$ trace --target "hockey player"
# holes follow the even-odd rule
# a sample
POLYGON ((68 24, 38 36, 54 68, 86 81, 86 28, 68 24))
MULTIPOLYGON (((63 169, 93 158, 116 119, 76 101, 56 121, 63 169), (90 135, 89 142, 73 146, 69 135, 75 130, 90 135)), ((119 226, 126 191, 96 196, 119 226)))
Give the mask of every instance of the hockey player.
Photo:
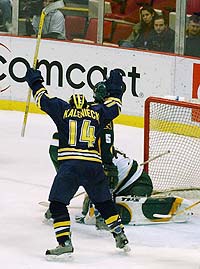
POLYGON ((60 161, 60 165, 49 194, 50 210, 54 222, 53 226, 58 244, 57 248, 46 250, 46 256, 57 256, 72 253, 74 250, 71 240, 70 223, 70 217, 66 205, 69 205, 70 201, 80 186, 84 187, 96 209, 100 212, 115 239, 117 248, 129 250, 127 245, 128 243, 121 220, 114 203, 109 189, 108 182, 104 174, 98 143, 101 131, 106 125, 109 122, 119 115, 121 108, 121 101, 123 93, 122 84, 123 84, 121 72, 117 69, 110 71, 110 77, 106 80, 106 84, 110 97, 102 104, 88 105, 84 96, 79 94, 72 95, 68 103, 58 98, 50 98, 42 83, 44 81, 39 70, 28 68, 26 75, 26 80, 31 89, 37 105, 40 109, 44 111, 52 118, 58 129, 59 141, 58 160, 60 161))
MULTIPOLYGON (((112 150, 113 152, 114 136, 114 130, 113 121, 111 121, 101 130, 100 139, 100 146, 102 163, 104 168, 104 171, 108 179, 109 183, 109 187, 113 190, 116 186, 118 182, 118 174, 117 167, 113 164, 112 159, 113 159, 113 155, 112 150)), ((97 83, 94 88, 94 102, 90 105, 101 104, 109 97, 109 93, 107 91, 106 86, 104 81, 97 83)), ((57 132, 55 133, 54 133, 52 137, 52 141, 49 148, 49 154, 54 166, 56 170, 57 171, 59 167, 59 162, 57 158, 58 156, 58 151, 59 137, 57 132)))
MULTIPOLYGON (((191 213, 187 208, 190 208, 191 202, 178 196, 168 195, 169 194, 152 195, 153 191, 153 187, 151 179, 147 173, 143 169, 135 160, 131 159, 119 150, 114 149, 113 162, 118 170, 118 184, 113 191, 113 199, 115 202, 123 224, 138 225, 177 222, 185 222, 189 220, 191 213)), ((99 229, 107 229, 105 224, 99 217, 94 207, 91 203, 88 203, 88 197, 84 198, 82 213, 76 217, 76 222, 85 224, 94 225, 99 229)))
MULTIPOLYGON (((113 123, 111 120, 102 130, 100 136, 100 143, 101 157, 104 170, 109 183, 109 187, 111 191, 117 186, 118 180, 118 173, 117 166, 112 163, 113 155, 112 150, 113 152, 114 134, 114 128, 113 123)), ((101 81, 96 84, 94 88, 94 92, 93 97, 94 97, 94 101, 91 105, 99 103, 100 104, 104 102, 109 96, 106 86, 105 81, 101 81)), ((59 166, 59 162, 57 158, 58 156, 58 150, 59 140, 58 133, 54 133, 52 139, 49 149, 49 154, 52 161, 57 172, 59 166)), ((104 220, 102 218, 100 214, 95 211, 97 216, 96 219, 96 225, 97 229, 105 228, 104 220)), ((86 215, 88 211, 90 205, 90 201, 86 193, 83 205, 83 215, 86 215)), ((50 220, 51 214, 49 208, 45 213, 45 218, 50 220)))
POLYGON ((139 166, 137 162, 137 161, 134 160, 129 158, 126 154, 117 149, 114 149, 113 156, 113 163, 117 166, 118 170, 118 177, 119 181, 118 184, 113 191, 113 195, 114 197, 119 196, 124 196, 128 195, 141 197, 146 196, 144 197, 150 196, 153 190, 153 187, 151 179, 149 175, 143 170, 143 166, 139 166))

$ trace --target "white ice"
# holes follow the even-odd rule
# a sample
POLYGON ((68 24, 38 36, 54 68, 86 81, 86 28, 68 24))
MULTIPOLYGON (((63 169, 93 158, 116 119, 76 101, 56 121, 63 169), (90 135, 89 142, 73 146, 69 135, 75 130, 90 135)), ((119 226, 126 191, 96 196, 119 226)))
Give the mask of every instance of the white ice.
MULTIPOLYGON (((2 269, 62 269, 66 268, 77 269, 129 268, 138 269, 200 269, 200 216, 194 215, 189 223, 178 223, 125 227, 132 251, 128 254, 115 249, 114 240, 108 232, 95 231, 95 227, 74 223, 74 216, 79 213, 79 209, 70 209, 72 222, 72 238, 75 250, 72 260, 63 262, 49 262, 45 260, 44 254, 46 249, 57 246, 52 226, 43 223, 43 215, 46 209, 38 204, 39 201, 46 201, 51 184, 55 175, 55 171, 48 155, 48 147, 51 140, 51 136, 55 129, 54 123, 46 115, 29 114, 25 137, 23 139, 20 134, 23 120, 23 113, 12 111, 0 111, 0 236, 0 265, 2 269)), ((141 163, 143 156, 143 130, 120 125, 115 125, 115 137, 116 145, 141 163)), ((72 199, 71 206, 80 206, 83 198, 81 197, 72 199)))

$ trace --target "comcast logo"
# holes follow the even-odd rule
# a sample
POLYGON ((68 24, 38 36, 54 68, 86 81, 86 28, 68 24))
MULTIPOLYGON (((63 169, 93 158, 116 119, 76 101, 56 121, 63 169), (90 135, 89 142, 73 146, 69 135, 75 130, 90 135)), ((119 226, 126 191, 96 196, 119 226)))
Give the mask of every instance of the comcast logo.
MULTIPOLYGON (((3 72, 1 75, 0 73, 0 93, 4 92, 5 91, 10 88, 10 84, 8 82, 8 85, 1 85, 2 84, 1 81, 3 81, 5 78, 6 76, 3 72)), ((4 44, 0 43, 0 50, 5 50, 10 53, 11 53, 10 49, 6 46, 4 44)), ((1 63, 3 64, 7 63, 6 62, 5 58, 0 55, 0 65, 1 63)))

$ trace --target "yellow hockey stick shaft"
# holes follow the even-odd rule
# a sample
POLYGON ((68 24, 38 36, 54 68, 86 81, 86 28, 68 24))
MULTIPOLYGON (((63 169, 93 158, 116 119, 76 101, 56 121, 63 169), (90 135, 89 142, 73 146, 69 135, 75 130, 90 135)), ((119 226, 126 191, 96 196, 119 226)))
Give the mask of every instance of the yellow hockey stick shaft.
MULTIPOLYGON (((63 0, 61 0, 51 3, 42 10, 40 17, 39 27, 38 32, 36 45, 33 64, 33 69, 36 69, 37 66, 38 56, 40 44, 42 33, 45 17, 48 13, 54 10, 64 7, 64 3, 63 0)), ((22 137, 24 137, 27 121, 29 109, 31 96, 31 89, 29 89, 27 98, 25 110, 23 124, 21 134, 22 137)))
MULTIPOLYGON (((33 65, 33 69, 36 69, 38 57, 40 44, 41 40, 42 32, 43 27, 46 14, 44 11, 43 9, 40 18, 38 34, 37 39, 35 51, 33 65)), ((26 104, 24 115, 23 123, 21 132, 21 136, 24 137, 27 121, 29 109, 31 97, 31 90, 29 87, 28 92, 26 104)))
POLYGON ((198 200, 198 201, 194 203, 182 210, 174 214, 177 215, 175 216, 183 214, 184 212, 190 210, 191 209, 200 203, 200 200, 198 200))

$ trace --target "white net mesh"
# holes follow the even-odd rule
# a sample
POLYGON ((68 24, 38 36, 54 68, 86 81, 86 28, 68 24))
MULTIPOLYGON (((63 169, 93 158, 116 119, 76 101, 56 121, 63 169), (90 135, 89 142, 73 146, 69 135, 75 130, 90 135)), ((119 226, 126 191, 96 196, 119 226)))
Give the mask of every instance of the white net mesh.
POLYGON ((164 152, 170 149, 170 153, 148 163, 148 172, 153 182, 155 192, 162 192, 176 194, 177 189, 181 193, 185 192, 195 194, 195 197, 200 197, 200 105, 196 105, 191 103, 175 101, 169 100, 168 104, 166 99, 153 98, 149 103, 149 114, 145 113, 145 119, 148 123, 149 129, 148 134, 146 130, 145 133, 146 140, 149 144, 148 151, 147 159, 151 158, 164 152), (161 103, 163 99, 165 102, 161 103))

